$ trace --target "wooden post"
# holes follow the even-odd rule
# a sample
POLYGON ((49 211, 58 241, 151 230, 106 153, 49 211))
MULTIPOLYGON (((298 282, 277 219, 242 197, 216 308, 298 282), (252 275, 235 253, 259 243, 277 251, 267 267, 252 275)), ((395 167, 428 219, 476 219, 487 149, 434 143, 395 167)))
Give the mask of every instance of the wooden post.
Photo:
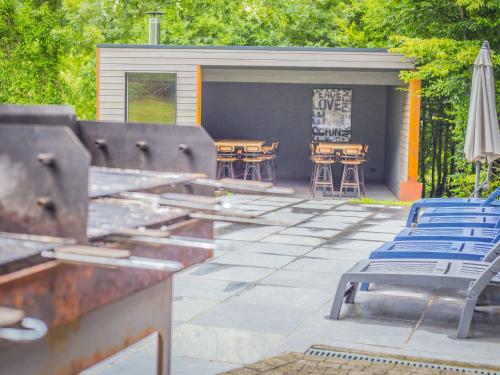
POLYGON ((197 83, 196 104, 196 124, 201 127, 201 120, 202 98, 202 70, 201 65, 197 65, 197 83))
POLYGON ((419 146, 420 111, 421 103, 420 96, 421 84, 421 80, 411 80, 409 89, 410 93, 410 102, 409 125, 409 139, 408 162, 408 181, 416 182, 418 178, 418 168, 419 146))
POLYGON ((422 183, 417 182, 418 176, 419 139, 420 117, 420 110, 421 102, 420 98, 421 84, 421 80, 411 80, 409 87, 409 96, 410 94, 409 109, 408 160, 406 181, 400 183, 400 199, 406 201, 413 201, 422 197, 422 183))

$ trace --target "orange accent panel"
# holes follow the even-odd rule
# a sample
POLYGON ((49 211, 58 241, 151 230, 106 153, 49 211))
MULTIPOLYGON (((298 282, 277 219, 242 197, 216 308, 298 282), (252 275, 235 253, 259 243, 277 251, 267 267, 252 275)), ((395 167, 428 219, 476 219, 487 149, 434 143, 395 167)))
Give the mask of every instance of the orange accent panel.
POLYGON ((98 47, 96 50, 96 112, 95 119, 99 121, 100 109, 100 103, 99 99, 100 89, 100 50, 98 47))
POLYGON ((399 199, 402 201, 414 201, 420 199, 422 196, 422 192, 423 184, 419 182, 405 181, 407 182, 401 182, 400 185, 399 199))
POLYGON ((418 168, 419 146, 420 111, 421 102, 420 98, 421 84, 421 80, 411 80, 409 85, 410 97, 409 125, 408 156, 408 173, 407 180, 409 181, 416 182, 418 178, 418 168))
POLYGON ((202 70, 201 65, 197 65, 197 89, 196 110, 196 124, 201 127, 201 120, 202 90, 202 70))

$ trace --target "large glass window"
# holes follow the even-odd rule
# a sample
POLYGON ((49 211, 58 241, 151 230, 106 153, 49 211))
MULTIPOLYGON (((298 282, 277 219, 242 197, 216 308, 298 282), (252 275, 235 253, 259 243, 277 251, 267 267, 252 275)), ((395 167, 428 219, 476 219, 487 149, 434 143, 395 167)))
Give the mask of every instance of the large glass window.
POLYGON ((154 123, 175 124, 176 120, 176 74, 172 73, 126 73, 127 93, 127 122, 133 122, 154 123))

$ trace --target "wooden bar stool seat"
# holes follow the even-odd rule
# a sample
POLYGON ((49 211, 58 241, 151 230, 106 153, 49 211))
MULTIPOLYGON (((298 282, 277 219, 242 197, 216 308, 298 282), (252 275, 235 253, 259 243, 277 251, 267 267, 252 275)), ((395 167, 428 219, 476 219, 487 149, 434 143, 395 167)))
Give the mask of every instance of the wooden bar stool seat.
POLYGON ((235 177, 234 168, 234 164, 238 159, 236 155, 234 146, 226 146, 222 145, 217 147, 217 158, 216 156, 217 164, 217 178, 222 178, 226 177, 233 178, 235 177))
POLYGON ((252 180, 256 180, 261 181, 261 164, 266 161, 262 153, 262 146, 246 146, 245 145, 242 160, 245 164, 244 179, 245 181, 249 175, 252 180))
POLYGON ((361 153, 359 149, 345 149, 344 154, 339 162, 342 164, 342 172, 341 183, 340 187, 339 196, 342 197, 342 194, 346 192, 351 189, 357 198, 361 198, 359 197, 362 192, 364 196, 364 180, 362 184, 361 182, 360 175, 362 175, 362 166, 365 162, 363 154, 361 153))
POLYGON ((275 186, 276 182, 276 166, 275 161, 277 157, 277 154, 279 146, 279 142, 275 141, 269 146, 262 146, 261 148, 262 152, 261 156, 264 160, 264 164, 266 168, 267 177, 270 182, 272 182, 275 186))
POLYGON ((321 146, 315 147, 312 144, 310 147, 312 152, 311 159, 313 163, 313 169, 311 179, 311 194, 314 199, 316 191, 319 188, 331 189, 332 197, 334 197, 334 189, 333 180, 332 165, 336 162, 333 147, 321 146))

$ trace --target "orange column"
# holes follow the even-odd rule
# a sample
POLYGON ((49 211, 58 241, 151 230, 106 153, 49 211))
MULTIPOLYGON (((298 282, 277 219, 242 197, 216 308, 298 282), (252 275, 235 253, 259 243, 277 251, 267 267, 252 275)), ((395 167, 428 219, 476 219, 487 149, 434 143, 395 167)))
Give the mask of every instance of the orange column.
POLYGON ((99 99, 100 91, 100 48, 97 48, 96 51, 96 111, 95 118, 98 122, 99 119, 100 113, 100 103, 99 99))
POLYGON ((421 102, 420 98, 421 84, 421 80, 411 80, 409 87, 410 102, 409 103, 409 127, 407 179, 400 184, 400 199, 406 201, 413 201, 422 197, 422 184, 418 182, 418 168, 419 146, 420 111, 421 102))
POLYGON ((409 125, 409 139, 408 162, 408 181, 416 182, 418 178, 418 168, 419 146, 420 111, 421 102, 420 98, 421 82, 420 80, 412 80, 409 87, 410 93, 410 102, 409 125))
POLYGON ((201 65, 197 65, 197 92, 196 97, 197 95, 196 102, 196 124, 201 127, 201 119, 202 99, 202 70, 201 65))

